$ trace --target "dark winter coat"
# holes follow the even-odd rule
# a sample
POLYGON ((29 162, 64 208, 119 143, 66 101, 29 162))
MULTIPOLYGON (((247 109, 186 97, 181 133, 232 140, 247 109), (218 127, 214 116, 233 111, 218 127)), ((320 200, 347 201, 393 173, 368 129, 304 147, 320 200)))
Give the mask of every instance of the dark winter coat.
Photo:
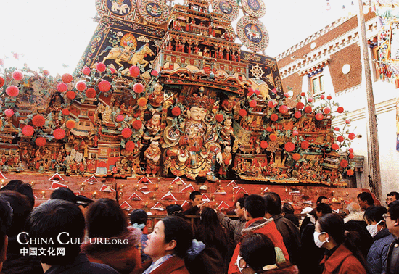
POLYGON ((387 228, 385 228, 377 233, 374 238, 374 242, 371 246, 368 253, 367 258, 369 269, 370 274, 386 274, 386 268, 388 252, 390 244, 395 240, 395 237, 391 234, 387 228))
POLYGON ((387 264, 387 269, 386 273, 389 274, 395 274, 399 273, 399 240, 397 237, 391 244, 388 251, 387 264))
POLYGON ((246 222, 246 220, 240 218, 240 219, 235 220, 231 219, 219 211, 218 214, 217 212, 218 218, 222 225, 228 229, 231 235, 232 234, 233 234, 234 244, 236 245, 241 239, 242 234, 242 230, 246 222))
POLYGON ((273 218, 277 228, 283 238, 284 244, 287 250, 289 255, 290 261, 293 265, 297 265, 300 261, 300 236, 298 227, 288 219, 280 215, 274 215, 273 218))

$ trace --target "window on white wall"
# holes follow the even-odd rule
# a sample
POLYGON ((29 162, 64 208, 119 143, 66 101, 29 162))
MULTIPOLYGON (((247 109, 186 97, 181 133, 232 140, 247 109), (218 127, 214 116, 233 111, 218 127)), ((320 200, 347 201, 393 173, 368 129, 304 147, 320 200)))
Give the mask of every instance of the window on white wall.
POLYGON ((317 70, 308 74, 309 80, 309 88, 312 95, 316 95, 321 94, 325 92, 325 83, 324 85, 325 78, 324 74, 322 74, 323 69, 318 69, 320 70, 317 70))

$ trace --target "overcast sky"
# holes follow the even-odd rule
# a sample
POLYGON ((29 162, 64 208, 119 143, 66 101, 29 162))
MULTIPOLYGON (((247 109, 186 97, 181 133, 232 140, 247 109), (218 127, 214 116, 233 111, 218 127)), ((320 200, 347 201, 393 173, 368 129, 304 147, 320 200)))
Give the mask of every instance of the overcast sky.
MULTIPOLYGON (((49 70, 52 75, 59 73, 72 72, 83 53, 91 38, 97 25, 92 18, 96 15, 95 0, 0 0, 0 9, 2 13, 0 17, 0 59, 4 59, 6 67, 11 66, 21 67, 25 62, 32 68, 42 67, 49 70), (12 52, 19 53, 20 61, 15 60, 12 56, 12 52)), ((266 54, 273 57, 314 33, 345 14, 356 6, 351 5, 352 0, 329 0, 331 9, 327 10, 326 0, 264 0, 266 7, 266 15, 261 19, 269 33, 269 45, 266 50, 266 54), (343 4, 346 8, 342 9, 343 4)))

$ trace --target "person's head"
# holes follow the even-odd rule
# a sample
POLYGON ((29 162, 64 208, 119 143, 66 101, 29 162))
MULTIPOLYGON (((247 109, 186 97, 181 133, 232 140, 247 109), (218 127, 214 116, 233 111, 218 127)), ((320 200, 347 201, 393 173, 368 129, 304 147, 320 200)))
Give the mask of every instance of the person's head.
POLYGON ((201 223, 208 225, 214 226, 219 225, 219 222, 217 214, 214 209, 207 207, 203 207, 201 211, 200 220, 201 223))
POLYGON ((12 209, 13 214, 12 217, 12 221, 10 229, 8 236, 15 236, 19 233, 26 230, 26 223, 32 210, 29 199, 25 196, 15 191, 11 191, 7 190, 7 191, 0 191, 0 197, 9 203, 12 209))
POLYGON ((320 196, 317 198, 316 205, 320 203, 328 203, 329 200, 328 199, 326 196, 320 196))
POLYGON ((31 205, 32 210, 33 209, 35 201, 34 195, 33 194, 33 190, 31 185, 27 183, 23 183, 23 181, 19 180, 10 180, 8 184, 2 188, 1 187, 1 191, 12 190, 10 191, 15 191, 26 196, 28 198, 31 205))
POLYGON ((281 200, 280 196, 276 193, 272 192, 267 192, 265 196, 263 197, 265 201, 266 211, 268 213, 271 215, 277 215, 281 214, 281 200))
POLYGON ((60 187, 56 189, 51 193, 50 199, 59 199, 67 201, 74 203, 76 203, 77 199, 76 195, 75 195, 71 189, 64 187, 60 187))
POLYGON ((182 207, 178 204, 171 204, 167 206, 166 205, 166 210, 168 215, 174 215, 182 217, 183 216, 182 211, 183 213, 182 207))
POLYGON ((388 212, 384 217, 386 224, 386 225, 389 230, 394 236, 399 237, 399 200, 397 200, 390 203, 388 210, 388 212))
POLYGON ((358 193, 357 200, 358 198, 358 202, 362 210, 366 210, 369 207, 374 206, 374 200, 371 194, 372 193, 367 192, 363 192, 359 194, 358 193))
POLYGON ((140 228, 142 231, 147 223, 147 221, 148 217, 146 212, 144 210, 140 209, 136 209, 132 211, 130 215, 130 222, 132 226, 139 228, 140 228))
POLYGON ((248 220, 252 218, 264 217, 266 210, 265 202, 262 196, 254 194, 252 194, 247 197, 246 198, 244 202, 244 217, 248 220))
POLYGON ((295 212, 294 208, 293 208, 292 204, 291 204, 287 202, 286 201, 283 205, 282 209, 282 213, 287 214, 294 214, 295 212))
POLYGON ((366 228, 369 232, 372 237, 373 237, 380 231, 384 228, 386 227, 383 215, 387 213, 387 209, 384 207, 380 206, 377 206, 373 207, 368 207, 364 213, 364 218, 367 224, 366 228))
POLYGON ((329 213, 332 213, 332 207, 331 209, 330 205, 324 203, 320 203, 316 205, 316 214, 317 218, 321 218, 320 217, 325 215, 329 213))
POLYGON ((0 196, 0 270, 1 272, 3 262, 7 259, 8 236, 12 222, 12 209, 8 201, 5 200, 4 197, 0 196))
POLYGON ((148 237, 147 245, 144 250, 144 253, 148 254, 152 259, 154 261, 168 254, 174 254, 180 258, 184 258, 187 251, 192 245, 193 233, 190 224, 181 217, 173 216, 168 216, 163 219, 157 222, 152 233, 149 234, 148 237))
POLYGON ((265 235, 261 233, 253 233, 244 237, 241 244, 239 252, 239 256, 236 263, 239 268, 241 273, 254 273, 252 272, 260 273, 263 271, 263 267, 268 265, 272 265, 276 264, 276 255, 275 248, 272 241, 265 235), (249 272, 248 269, 249 268, 254 271, 249 272))
POLYGON ((127 231, 127 218, 125 214, 116 201, 108 198, 104 198, 98 200, 90 205, 86 215, 86 220, 88 233, 90 238, 99 237, 108 238, 117 236, 122 233, 127 231))
POLYGON ((399 199, 399 193, 395 191, 391 191, 391 192, 387 194, 386 203, 388 207, 390 203, 394 201, 399 199))
POLYGON ((316 221, 316 226, 314 235, 314 239, 316 244, 319 248, 323 247, 327 249, 331 249, 343 243, 345 239, 345 233, 344 222, 343 218, 339 215, 335 213, 329 213, 319 218, 317 222, 316 221))
POLYGON ((239 198, 235 204, 235 212, 238 217, 243 218, 244 216, 244 205, 245 197, 240 197, 242 198, 239 198))
POLYGON ((198 191, 195 191, 191 192, 191 193, 189 197, 192 202, 192 207, 197 206, 202 203, 202 194, 198 191))
POLYGON ((57 250, 57 248, 65 248, 65 254, 57 254, 54 256, 46 256, 49 254, 38 255, 43 263, 50 265, 63 265, 70 264, 80 252, 80 244, 84 236, 85 224, 84 216, 79 208, 76 204, 64 200, 56 199, 50 199, 34 209, 29 218, 29 238, 32 239, 30 246, 38 249, 43 248, 46 250, 57 250), (40 240, 42 239, 46 239, 47 243, 40 240))

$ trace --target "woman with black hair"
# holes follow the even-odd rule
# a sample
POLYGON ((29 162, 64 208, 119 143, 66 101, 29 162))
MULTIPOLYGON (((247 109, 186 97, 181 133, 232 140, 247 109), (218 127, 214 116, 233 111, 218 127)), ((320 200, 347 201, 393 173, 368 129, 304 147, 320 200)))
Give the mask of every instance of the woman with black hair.
POLYGON ((324 248, 327 250, 324 258, 321 263, 324 267, 323 274, 327 274, 331 273, 338 274, 366 274, 367 265, 360 251, 351 243, 351 234, 349 233, 345 234, 344 222, 341 216, 335 213, 331 213, 319 218, 316 224, 316 229, 314 233, 314 240, 317 247, 324 248))

